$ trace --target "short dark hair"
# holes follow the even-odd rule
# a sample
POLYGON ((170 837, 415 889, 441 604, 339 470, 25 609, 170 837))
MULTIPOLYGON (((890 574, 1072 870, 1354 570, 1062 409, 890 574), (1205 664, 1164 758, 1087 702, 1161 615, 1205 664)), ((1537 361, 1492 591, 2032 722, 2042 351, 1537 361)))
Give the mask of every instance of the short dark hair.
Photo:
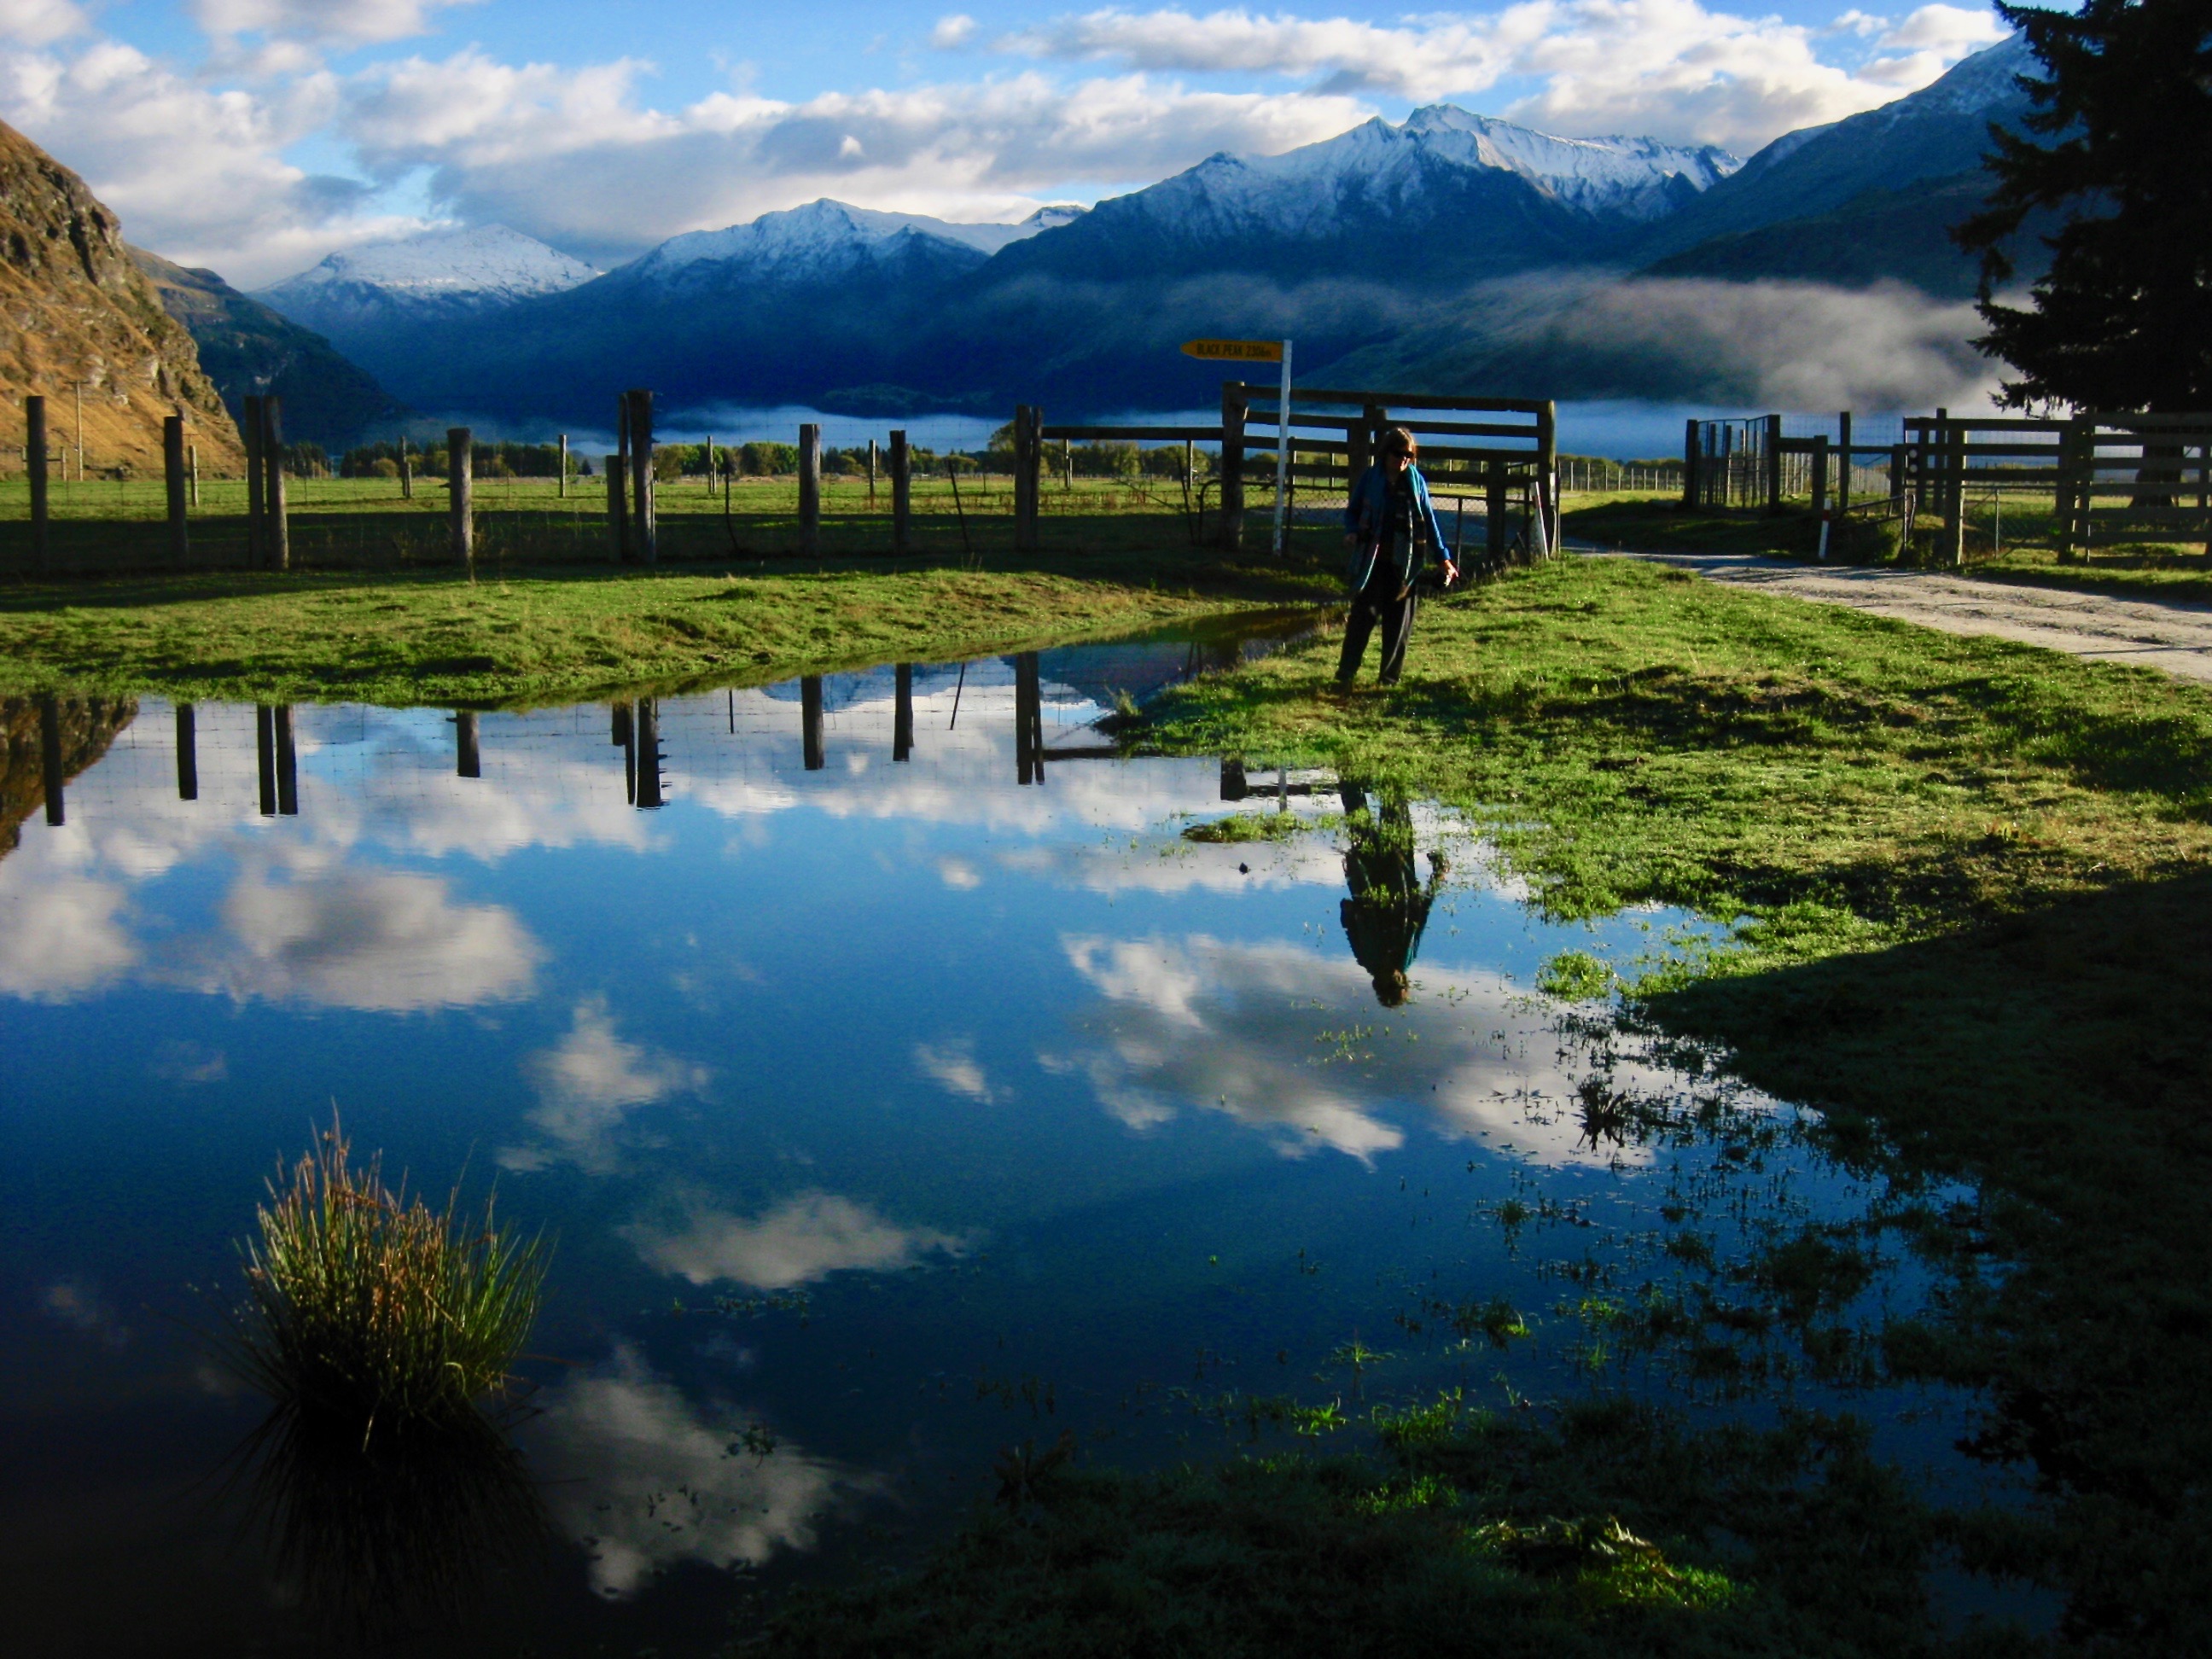
POLYGON ((1385 455, 1402 453, 1411 459, 1418 456, 1418 441, 1411 430, 1404 427, 1395 427, 1389 429, 1383 435, 1381 449, 1385 455))

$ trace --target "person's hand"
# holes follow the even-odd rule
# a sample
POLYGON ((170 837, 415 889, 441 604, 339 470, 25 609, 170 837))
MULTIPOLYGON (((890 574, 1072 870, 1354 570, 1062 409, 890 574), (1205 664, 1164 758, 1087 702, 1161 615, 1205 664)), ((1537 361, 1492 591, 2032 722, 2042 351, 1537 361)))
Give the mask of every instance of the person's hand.
POLYGON ((1455 564, 1448 559, 1443 565, 1443 586, 1448 588, 1456 580, 1458 573, 1455 564))

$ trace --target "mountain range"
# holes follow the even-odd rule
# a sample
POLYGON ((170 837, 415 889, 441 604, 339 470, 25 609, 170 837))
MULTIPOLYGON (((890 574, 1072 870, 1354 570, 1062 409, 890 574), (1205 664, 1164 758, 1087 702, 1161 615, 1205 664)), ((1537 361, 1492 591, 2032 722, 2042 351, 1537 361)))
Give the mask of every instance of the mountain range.
POLYGON ((1583 354, 1488 352, 1485 339, 1550 337, 1528 325, 1529 306, 1645 279, 1796 280, 1851 288, 1894 282, 1948 299, 1972 291, 1976 270, 1946 233, 1983 198, 1979 167, 1991 121, 2014 125, 2027 106, 2016 78, 2033 64, 2017 36, 1883 108, 1784 136, 1750 158, 1633 137, 1564 139, 1441 104, 1276 156, 1214 155, 1165 180, 1090 209, 1047 208, 1018 225, 965 225, 820 201, 724 229, 685 234, 605 274, 502 227, 450 231, 343 253, 254 297, 331 341, 414 406, 509 420, 605 423, 617 389, 649 385, 672 410, 796 401, 885 414, 1041 399, 1059 410, 1188 406, 1210 400, 1219 376, 1176 357, 1174 343, 1198 332, 1296 337, 1301 379, 1326 380, 1332 364, 1388 363, 1401 380, 1479 361, 1510 390, 1559 396, 1669 395, 1648 375, 1583 354))

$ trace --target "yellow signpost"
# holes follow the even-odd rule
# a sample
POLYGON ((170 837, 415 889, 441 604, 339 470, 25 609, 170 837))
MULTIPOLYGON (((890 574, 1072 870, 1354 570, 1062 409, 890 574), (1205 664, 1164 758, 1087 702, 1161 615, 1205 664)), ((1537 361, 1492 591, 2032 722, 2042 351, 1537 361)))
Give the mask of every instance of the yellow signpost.
POLYGON ((1199 359, 1271 362, 1283 362, 1287 355, 1287 342, 1249 340, 1199 339, 1184 342, 1180 349, 1185 354, 1199 359))
POLYGON ((1279 556, 1286 553, 1289 521, 1288 470, 1290 449, 1291 341, 1200 339, 1184 342, 1180 349, 1188 356, 1205 360, 1279 363, 1281 367, 1279 416, 1276 447, 1276 477, 1273 547, 1279 556))

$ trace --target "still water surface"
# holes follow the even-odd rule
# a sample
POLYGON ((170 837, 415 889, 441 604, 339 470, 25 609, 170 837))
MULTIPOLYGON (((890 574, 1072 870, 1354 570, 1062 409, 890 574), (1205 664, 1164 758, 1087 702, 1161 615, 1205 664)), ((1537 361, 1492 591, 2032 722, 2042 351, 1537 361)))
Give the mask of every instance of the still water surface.
MULTIPOLYGON (((1457 1385, 1488 1405, 1608 1387, 1757 1415, 1783 1399, 1850 1404, 1939 1485, 1970 1479, 1947 1451, 1965 1402, 1815 1379, 1783 1327, 1739 1319, 1692 1353, 1640 1350, 1618 1338, 1619 1308, 1652 1292, 1755 1300, 1736 1264, 1759 1244, 1882 1203, 1809 1152, 1794 1112, 1535 992, 1540 965, 1565 949, 1624 962, 1700 930, 1692 918, 1646 912, 1589 927, 1547 924, 1455 823, 1421 805, 1371 796, 1374 817, 1412 841, 1344 826, 1340 781, 1206 760, 1117 758, 1091 725, 1114 704, 1241 648, 1219 637, 1155 639, 628 704, 474 716, 343 706, 193 710, 191 799, 181 799, 178 712, 161 703, 64 707, 97 758, 66 782, 59 825, 34 810, 0 863, 0 1201, 9 1218, 0 1396, 0 1545, 16 1631, 40 1653, 310 1651, 320 1615, 297 1558, 275 1556, 232 1454, 261 1414, 206 1352, 266 1174, 330 1117, 436 1195, 459 1176, 558 1242, 518 1433, 556 1542, 498 1571, 409 1651, 481 1650, 488 1630, 544 1653, 697 1648, 743 1626, 743 1590, 905 1559, 990 1493, 1000 1449, 1073 1431, 1091 1455, 1134 1466, 1287 1440, 1253 1401, 1365 1409, 1457 1385), (1287 841, 1194 843, 1190 823, 1252 810, 1310 821, 1287 841), (1492 1340, 1503 1306, 1532 1334, 1492 1340)), ((1820 1314, 1844 1344, 1925 1289, 1895 1261, 1820 1314)))

